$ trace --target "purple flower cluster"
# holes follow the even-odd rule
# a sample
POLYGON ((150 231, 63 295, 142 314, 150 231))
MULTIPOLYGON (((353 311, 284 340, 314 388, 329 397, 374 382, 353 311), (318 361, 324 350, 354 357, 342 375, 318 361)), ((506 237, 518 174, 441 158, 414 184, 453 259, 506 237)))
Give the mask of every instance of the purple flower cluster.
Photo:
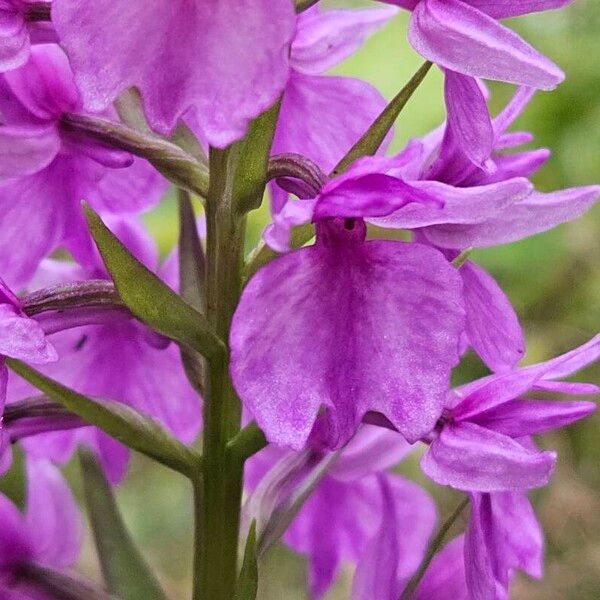
MULTIPOLYGON (((180 289, 177 251, 162 261, 138 217, 162 199, 169 182, 121 141, 76 127, 77 118, 138 133, 157 145, 151 164, 165 160, 160 149, 176 147, 182 129, 195 140, 196 156, 178 148, 200 171, 209 165, 212 195, 213 161, 199 155, 224 150, 245 137, 257 117, 279 102, 270 155, 311 166, 311 178, 296 172, 270 178, 271 221, 263 233, 266 245, 280 255, 264 265, 247 281, 228 324, 228 373, 248 422, 255 421, 269 444, 246 463, 244 521, 257 527, 259 553, 266 549, 274 521, 288 515, 283 541, 308 558, 308 585, 313 598, 323 598, 345 563, 355 564, 352 600, 396 600, 408 591, 417 600, 504 600, 516 570, 537 578, 542 576, 543 535, 526 493, 548 483, 558 458, 554 452, 538 448, 533 436, 570 424, 590 414, 596 405, 578 397, 599 393, 597 385, 564 380, 600 358, 600 334, 566 354, 539 364, 519 366, 526 353, 525 337, 510 301, 493 277, 467 257, 471 249, 511 243, 582 216, 600 198, 600 187, 592 186, 542 193, 529 180, 550 155, 546 149, 523 149, 533 136, 509 130, 536 91, 552 89, 564 79, 561 70, 498 20, 561 7, 567 0, 385 0, 411 12, 408 36, 413 49, 445 72, 446 123, 391 157, 385 154, 389 138, 338 173, 335 169, 387 106, 381 94, 365 81, 325 74, 397 14, 397 7, 376 5, 364 10, 324 10, 316 3, 296 14, 292 0, 93 0, 0 0, 0 400, 13 407, 40 394, 31 383, 8 371, 6 358, 39 365, 39 372, 106 407, 116 402, 159 423, 182 444, 192 445, 202 429, 201 403, 175 343, 123 309, 30 311, 31 299, 65 287, 112 280, 87 228, 80 202, 93 207, 132 256, 172 290, 180 289), (445 545, 415 581, 435 528, 437 510, 428 492, 393 471, 410 454, 420 454, 421 471, 436 484, 465 492, 471 510, 466 532, 445 545), (450 375, 469 348, 477 354, 491 374, 453 389, 450 375), (515 96, 497 116, 489 116, 484 79, 516 84, 515 96), (314 224, 316 240, 294 250, 293 232, 314 224), (402 234, 370 239, 371 226, 402 234), (134 110, 124 108, 126 98, 140 98, 134 110)), ((37 568, 63 570, 76 562, 81 536, 77 507, 55 465, 66 463, 81 444, 94 451, 112 485, 126 476, 129 449, 97 423, 37 416, 17 433, 8 422, 0 429, 1 468, 11 467, 10 444, 20 441, 27 458, 28 498, 24 516, 6 497, 0 497, 0 594, 9 599, 55 598, 32 574, 37 568)), ((207 264, 218 264, 208 243, 207 264)))

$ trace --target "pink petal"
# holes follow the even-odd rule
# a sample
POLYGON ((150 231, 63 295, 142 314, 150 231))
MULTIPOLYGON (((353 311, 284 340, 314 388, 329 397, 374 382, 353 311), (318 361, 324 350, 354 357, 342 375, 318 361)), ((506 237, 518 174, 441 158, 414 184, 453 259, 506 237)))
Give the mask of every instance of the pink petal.
POLYGON ((60 150, 61 142, 57 129, 54 125, 27 126, 23 127, 4 125, 0 127, 0 179, 30 175, 42 170, 50 164, 60 150))
POLYGON ((470 600, 466 584, 464 553, 464 536, 461 535, 444 546, 435 556, 419 585, 414 596, 414 600, 470 600))
POLYGON ((424 233, 431 242, 441 247, 461 249, 469 247, 485 247, 512 242, 553 228, 562 223, 576 219, 592 207, 600 195, 600 187, 591 186, 564 190, 548 194, 534 193, 520 202, 508 207, 483 223, 470 225, 449 225, 426 229, 424 233))
POLYGON ((341 223, 331 222, 327 229, 321 228, 316 245, 293 252, 274 261, 259 271, 246 287, 233 320, 230 340, 232 377, 241 399, 255 417, 271 442, 297 449, 302 448, 313 426, 320 407, 325 407, 333 446, 343 444, 353 435, 364 414, 370 410, 384 413, 409 441, 415 441, 431 429, 439 416, 447 387, 449 370, 458 360, 458 339, 464 323, 460 297, 461 289, 458 274, 437 251, 422 245, 383 241, 364 242, 364 228, 357 223, 353 230, 346 230, 341 223))
POLYGON ((369 221, 381 227, 404 229, 414 229, 447 224, 467 224, 481 222, 493 218, 496 214, 520 201, 531 193, 532 186, 525 178, 517 178, 495 184, 475 187, 455 187, 434 181, 410 181, 412 186, 443 200, 443 207, 434 206, 422 203, 412 203, 388 216, 380 218, 370 218, 369 221))
POLYGON ((12 305, 0 304, 0 355, 8 356, 19 359, 41 364, 56 361, 58 356, 54 348, 46 338, 41 327, 36 321, 17 312, 12 305))
POLYGON ((488 110, 486 101, 475 79, 450 70, 445 70, 445 100, 448 113, 448 126, 452 128, 457 144, 469 159, 476 165, 482 167, 490 158, 493 148, 494 134, 488 110))
POLYGON ((509 437, 468 422, 456 424, 447 424, 422 458, 421 467, 426 474, 437 483, 468 491, 490 492, 495 491, 516 491, 539 487, 547 484, 556 462, 556 454, 552 452, 542 452, 530 451, 509 437))
POLYGON ((482 268, 469 261, 459 269, 462 278, 467 316, 466 330, 470 343, 489 368, 496 372, 512 368, 521 360, 525 351, 525 339, 515 311, 507 297, 492 277, 482 268))
POLYGON ((495 18, 499 19, 518 16, 562 7, 573 1, 571 0, 476 0, 467 0, 470 5, 495 18))
POLYGON ((80 105, 79 95, 67 57, 61 48, 55 44, 43 44, 32 47, 29 61, 22 68, 5 73, 5 78, 12 91, 22 104, 37 118, 45 120, 57 120, 64 112, 74 112, 80 105))
POLYGON ((386 105, 385 99, 373 86, 358 79, 343 77, 304 75, 293 71, 284 94, 276 133, 273 145, 273 154, 292 152, 300 153, 312 160, 326 173, 330 172, 364 133, 386 105), (348 111, 348 105, 352 105, 353 109, 348 111))
POLYGON ((537 52, 519 36, 500 24, 496 20, 466 3, 459 0, 422 0, 414 10, 409 29, 409 39, 414 48, 424 57, 443 67, 469 76, 501 81, 543 89, 554 89, 564 78, 564 74, 556 65, 537 52))
POLYGON ((397 9, 390 7, 367 10, 330 10, 326 11, 314 10, 301 14, 298 20, 296 31, 292 44, 290 61, 293 69, 308 74, 320 74, 334 66, 357 51, 369 37, 384 25, 397 14, 397 9))
POLYGON ((30 50, 30 42, 29 35, 23 12, 9 3, 4 3, 0 10, 0 72, 5 72, 22 66, 27 60, 30 50))
POLYGON ((78 506, 67 483, 57 468, 47 461, 28 459, 27 464, 28 483, 26 520, 36 555, 36 561, 45 566, 60 568, 71 566, 77 560, 83 538, 83 528, 78 506))
POLYGON ((203 135, 211 145, 224 147, 244 134, 249 121, 271 106, 283 90, 289 73, 288 54, 295 23, 293 7, 289 0, 265 0, 259 3, 252 0, 221 0, 218 5, 177 0, 59 0, 53 3, 53 22, 70 58, 87 107, 95 111, 102 110, 125 89, 136 85, 141 91, 147 116, 152 126, 162 132, 170 131, 185 112, 190 110, 201 127, 203 135))
POLYGON ((578 401, 567 402, 563 401, 527 400, 511 400, 472 417, 472 422, 485 428, 490 429, 513 438, 517 438, 545 432, 566 426, 590 415, 597 408, 594 402, 578 401))

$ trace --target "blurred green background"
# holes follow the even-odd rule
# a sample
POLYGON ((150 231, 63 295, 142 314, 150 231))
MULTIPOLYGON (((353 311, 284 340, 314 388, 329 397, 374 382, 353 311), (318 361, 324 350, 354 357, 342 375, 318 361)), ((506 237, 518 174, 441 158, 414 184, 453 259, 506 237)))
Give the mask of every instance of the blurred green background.
MULTIPOLYGON (((600 329, 600 205, 585 217, 550 232, 509 246, 475 252, 474 259, 489 269, 509 295, 522 320, 528 343, 527 363, 543 360, 583 343, 600 329)), ((553 93, 539 93, 515 127, 534 132, 537 146, 549 147, 554 155, 534 179, 540 190, 600 182, 600 14, 598 0, 580 0, 562 11, 516 19, 511 25, 535 46, 556 61, 567 72, 567 80, 553 93)), ((559 451, 559 464, 551 485, 533 495, 546 535, 546 575, 542 583, 518 578, 513 587, 513 598, 533 600, 600 600, 600 415, 543 439, 541 444, 559 451)), ((118 498, 131 530, 174 599, 188 598, 191 573, 191 503, 186 481, 136 456, 127 480, 117 489, 118 498)), ((402 13, 359 52, 336 69, 335 73, 367 79, 391 99, 422 62, 406 42, 407 15, 402 13)), ((410 137, 422 135, 444 120, 441 73, 432 71, 400 117, 392 150, 399 150, 410 137)), ((304 586, 304 560, 281 547, 270 554, 262 572, 261 600, 299 600, 307 598, 304 586)), ((146 221, 165 252, 173 245, 177 234, 175 206, 171 196, 146 221)), ((442 519, 454 508, 458 497, 448 490, 430 488, 438 502, 442 519)), ((264 208, 252 215, 249 231, 249 248, 258 241, 267 217, 264 208)), ((460 380, 478 376, 485 372, 476 359, 467 357, 456 376, 460 380)), ((98 577, 92 542, 88 539, 80 567, 83 572, 98 577)), ((493 113, 500 109, 512 91, 508 86, 493 85, 491 102, 493 113)), ((578 379, 600 383, 600 364, 581 373, 578 379)), ((349 573, 327 599, 347 598, 349 573)), ((17 467, 2 486, 19 497, 17 467)), ((416 459, 401 467, 404 472, 420 480, 416 459)), ((77 464, 67 467, 76 489, 79 493, 77 464)))

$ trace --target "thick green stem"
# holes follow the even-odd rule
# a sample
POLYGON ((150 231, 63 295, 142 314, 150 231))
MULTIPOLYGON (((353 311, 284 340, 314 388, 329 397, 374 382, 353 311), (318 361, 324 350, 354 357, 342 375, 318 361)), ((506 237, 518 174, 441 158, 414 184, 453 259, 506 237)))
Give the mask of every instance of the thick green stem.
MULTIPOLYGON (((199 571, 196 581, 194 598, 198 600, 230 600, 233 596, 237 572, 237 558, 242 478, 242 470, 238 464, 227 459, 227 443, 239 432, 241 415, 240 404, 229 379, 227 356, 211 362, 208 370, 204 416, 204 469, 200 535, 201 547, 197 554, 199 571)), ((206 315, 213 329, 224 340, 228 339, 230 323, 241 293, 245 224, 245 217, 236 211, 235 180, 240 164, 240 150, 238 143, 224 150, 211 149, 210 156, 211 181, 207 201, 207 264, 206 315)))

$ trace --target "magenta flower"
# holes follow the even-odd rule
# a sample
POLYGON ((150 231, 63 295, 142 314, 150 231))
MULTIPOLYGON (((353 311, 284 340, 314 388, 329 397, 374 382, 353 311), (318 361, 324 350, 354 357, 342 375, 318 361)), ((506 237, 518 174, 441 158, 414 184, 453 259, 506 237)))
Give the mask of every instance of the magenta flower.
POLYGON ((475 78, 495 80, 547 90, 554 89, 565 77, 556 65, 536 51, 518 35, 502 25, 496 20, 564 6, 569 0, 542 0, 534 2, 523 2, 516 0, 499 2, 474 0, 383 0, 413 11, 408 31, 410 43, 422 56, 442 67, 445 73, 445 96, 449 124, 457 143, 469 159, 479 167, 487 168, 493 145, 493 128, 489 117, 485 96, 475 78))
MULTIPOLYGON (((8 71, 19 67, 25 64, 29 58, 31 45, 37 43, 56 41, 56 37, 51 24, 37 21, 32 14, 35 9, 34 0, 1 0, 0 5, 0 72, 8 71)), ((50 7, 50 2, 46 5, 50 7)))
POLYGON ((36 321, 28 317, 22 312, 20 303, 18 299, 0 278, 0 411, 3 410, 6 394, 8 378, 8 371, 4 363, 3 357, 10 357, 38 364, 42 364, 55 361, 59 358, 53 345, 47 340, 41 327, 36 321))
MULTIPOLYGON (((385 472, 403 459, 410 450, 410 446, 397 434, 370 426, 363 426, 331 466, 286 532, 283 540, 297 552, 307 555, 309 567, 309 587, 312 597, 321 598, 332 585, 343 563, 356 563, 369 554, 367 544, 380 526, 393 527, 394 521, 404 533, 397 547, 398 570, 409 575, 417 566, 424 552, 436 520, 435 506, 428 494, 417 485, 402 478, 385 472)), ((270 446, 249 461, 246 473, 246 485, 254 492, 247 504, 248 517, 255 519, 276 489, 275 481, 290 470, 290 464, 295 463, 297 481, 310 472, 310 467, 330 453, 315 450, 306 456, 305 464, 296 464, 301 455, 270 446)), ((283 491, 290 493, 289 485, 283 491)))
POLYGON ((421 462, 422 470, 437 483, 472 492, 505 492, 520 491, 542 486, 548 482, 556 460, 556 453, 548 451, 539 451, 529 440, 529 436, 564 426, 583 418, 595 410, 595 403, 582 401, 567 402, 529 399, 523 396, 534 390, 572 394, 594 394, 600 392, 600 388, 592 384, 555 381, 574 373, 600 357, 600 334, 582 346, 555 359, 506 373, 492 375, 458 388, 448 400, 445 413, 431 437, 431 443, 421 462))
POLYGON ((0 190, 0 271, 11 286, 18 288, 26 284, 41 260, 60 245, 66 245, 80 260, 89 260, 90 241, 80 208, 80 202, 84 199, 99 211, 111 214, 139 212, 157 202, 166 188, 163 180, 150 166, 126 153, 107 147, 64 129, 60 122, 61 114, 84 111, 66 56, 58 46, 45 44, 32 47, 30 61, 19 69, 8 72, 0 79, 0 190))
POLYGON ((366 241, 366 227, 361 217, 386 214, 411 201, 440 203, 435 195, 391 177, 369 171, 371 163, 367 160, 361 173, 354 172, 330 182, 316 200, 307 202, 317 224, 317 243, 278 258, 261 269, 247 285, 233 319, 230 337, 232 378, 238 394, 272 443, 300 450, 306 442, 321 410, 321 431, 329 447, 340 447, 352 437, 366 411, 382 412, 409 441, 415 441, 432 429, 443 408, 450 370, 458 362, 458 340, 465 325, 460 276, 438 251, 424 245, 380 240, 366 241), (349 186, 364 186, 364 196, 355 197, 347 193, 349 186))
POLYGON ((221 0, 218 6, 194 0, 155 0, 151 6, 140 0, 101 0, 93 2, 82 0, 58 0, 53 3, 53 21, 61 41, 69 56, 86 105, 92 110, 102 110, 128 87, 136 86, 141 92, 147 118, 154 128, 163 133, 171 130, 186 112, 201 128, 203 136, 212 146, 224 147, 243 135, 249 121, 271 106, 283 90, 289 75, 289 45, 294 31, 295 17, 291 0, 221 0))
MULTIPOLYGON (((116 318, 114 322, 88 326, 55 334, 53 340, 62 359, 52 367, 43 369, 45 373, 77 391, 101 399, 105 398, 126 403, 139 411, 156 419, 185 443, 191 443, 198 433, 201 423, 201 406, 196 394, 189 384, 180 361, 178 348, 150 331, 137 321, 116 318)), ((126 473, 128 450, 112 438, 95 428, 86 428, 39 434, 22 441, 29 455, 49 458, 61 463, 69 459, 78 444, 86 444, 96 451, 111 481, 118 483, 126 473)), ((176 285, 176 261, 170 259, 157 269, 158 261, 155 245, 141 228, 133 223, 120 221, 114 224, 113 229, 123 242, 150 268, 155 269, 172 287, 176 285)), ((95 268, 86 268, 49 259, 43 262, 32 284, 45 287, 52 284, 108 277, 98 256, 95 268)), ((12 402, 36 393, 26 383, 16 377, 11 377, 8 395, 12 402)))
MULTIPOLYGON (((359 48, 365 39, 389 21, 398 12, 392 7, 373 10, 338 10, 322 11, 316 6, 298 16, 295 34, 292 42, 290 56, 290 77, 285 88, 278 124, 272 150, 274 154, 292 152, 304 155, 320 166, 326 172, 331 171, 344 155, 359 139, 386 105, 386 101, 376 89, 366 82, 353 78, 321 75, 327 70, 349 56, 359 48)), ((272 186, 274 212, 279 212, 288 196, 279 187, 272 186)))
POLYGON ((47 461, 27 460, 27 509, 23 515, 6 496, 0 494, 0 595, 4 598, 19 600, 40 600, 48 597, 33 581, 29 581, 26 567, 30 565, 62 570, 73 565, 79 555, 82 539, 82 525, 78 508, 69 488, 59 471, 47 461))
MULTIPOLYGON (((419 205, 408 206, 388 216, 368 220, 381 227, 414 230, 418 241, 429 243, 443 250, 450 261, 461 251, 470 247, 483 247, 510 242, 551 229, 561 223, 577 218, 595 204, 600 194, 600 187, 596 186, 569 189, 549 194, 523 192, 512 197, 498 193, 517 178, 529 177, 549 156, 546 149, 516 152, 507 155, 506 150, 530 141, 532 136, 523 132, 511 133, 506 131, 530 100, 532 93, 531 89, 520 89, 509 104, 494 120, 494 171, 488 174, 474 166, 456 143, 451 127, 437 130, 422 140, 415 140, 396 158, 398 166, 392 171, 417 186, 415 180, 443 182, 463 191, 465 198, 455 203, 448 199, 441 210, 419 205), (473 196, 475 203, 466 202, 469 193, 474 194, 478 191, 489 193, 473 196)), ((486 364, 494 371, 511 370, 525 353, 525 340, 516 314, 508 298, 492 277, 473 262, 467 261, 459 271, 463 280, 464 296, 467 313, 466 338, 486 364)))
POLYGON ((543 534, 532 507, 524 493, 471 494, 471 515, 465 538, 464 547, 465 574, 469 597, 479 600, 495 600, 508 597, 509 584, 516 569, 520 570, 537 579, 542 578, 543 564, 543 534))

